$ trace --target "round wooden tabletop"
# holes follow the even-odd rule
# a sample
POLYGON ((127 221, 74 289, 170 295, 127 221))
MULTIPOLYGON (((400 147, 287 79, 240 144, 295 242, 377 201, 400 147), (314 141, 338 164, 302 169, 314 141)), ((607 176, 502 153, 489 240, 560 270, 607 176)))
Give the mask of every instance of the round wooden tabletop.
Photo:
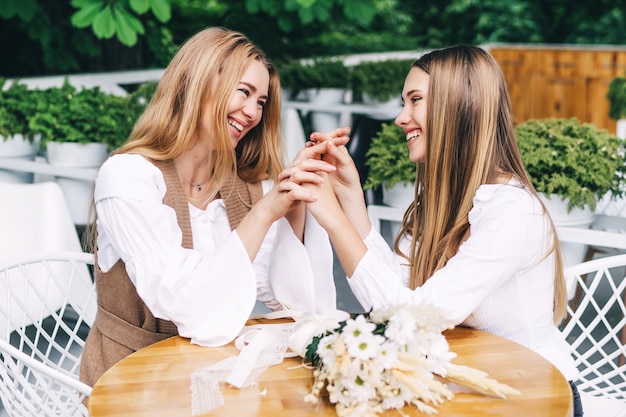
MULTIPOLYGON (((439 407, 437 416, 504 417, 508 416, 559 417, 570 416, 572 409, 572 394, 567 381, 555 367, 541 356, 518 344, 485 332, 464 328, 457 328, 445 332, 451 351, 458 355, 452 363, 470 366, 488 373, 491 377, 520 391, 521 395, 506 400, 467 391, 456 392, 454 397, 439 407)), ((187 338, 173 337, 145 348, 125 358, 104 374, 95 385, 89 401, 90 417, 191 416, 191 374, 195 369, 211 365, 230 356, 236 356, 238 351, 233 344, 216 348, 208 348, 190 344, 187 338)), ((336 416, 334 406, 325 399, 316 405, 303 401, 313 382, 312 370, 300 366, 301 358, 288 358, 281 364, 268 368, 257 380, 257 384, 243 389, 236 389, 221 382, 220 387, 226 404, 203 416, 248 416, 271 417, 286 415, 291 417, 310 416, 336 416)), ((406 407, 401 411, 407 416, 423 416, 413 407, 406 407)), ((398 417, 398 410, 387 414, 398 417)))

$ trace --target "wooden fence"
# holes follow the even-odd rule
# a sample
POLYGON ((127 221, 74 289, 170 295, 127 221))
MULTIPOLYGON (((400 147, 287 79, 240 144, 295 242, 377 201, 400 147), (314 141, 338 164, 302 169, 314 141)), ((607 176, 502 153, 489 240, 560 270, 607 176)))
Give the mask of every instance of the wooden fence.
POLYGON ((609 84, 614 77, 624 75, 626 70, 626 47, 612 46, 507 45, 485 45, 499 64, 505 76, 511 97, 515 121, 519 123, 534 118, 558 117, 563 118, 575 117, 584 122, 589 122, 615 134, 616 122, 608 117, 609 102, 606 97, 609 84))

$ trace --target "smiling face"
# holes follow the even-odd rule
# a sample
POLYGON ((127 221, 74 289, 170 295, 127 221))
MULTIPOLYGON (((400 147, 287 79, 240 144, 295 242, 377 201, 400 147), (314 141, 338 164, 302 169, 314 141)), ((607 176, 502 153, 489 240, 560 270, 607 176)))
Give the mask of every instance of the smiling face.
POLYGON ((420 68, 413 66, 409 72, 405 80, 404 87, 402 93, 403 106, 401 111, 395 120, 395 123, 402 128, 406 136, 407 144, 410 160, 414 162, 423 162, 426 156, 427 146, 427 130, 426 126, 427 104, 427 100, 429 81, 429 75, 420 68))
MULTIPOLYGON (((257 60, 253 60, 248 66, 237 86, 237 88, 232 97, 227 112, 227 117, 228 129, 234 147, 236 147, 239 141, 251 130, 258 125, 261 120, 264 107, 268 99, 269 79, 269 71, 263 63, 257 60)), ((209 116, 211 112, 205 108, 203 119, 201 137, 210 137, 210 121, 209 116)), ((206 106, 211 106, 214 104, 210 102, 206 106)))

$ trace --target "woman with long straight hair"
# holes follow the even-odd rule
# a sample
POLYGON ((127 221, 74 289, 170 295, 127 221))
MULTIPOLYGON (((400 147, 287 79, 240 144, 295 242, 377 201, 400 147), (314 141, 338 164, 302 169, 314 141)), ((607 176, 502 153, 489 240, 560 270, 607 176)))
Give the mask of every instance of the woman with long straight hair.
MULTIPOLYGON (((380 234, 374 231, 368 217, 358 172, 345 147, 334 142, 348 132, 343 128, 326 134, 314 133, 311 144, 327 142, 322 158, 338 167, 323 184, 309 186, 318 190, 319 200, 306 204, 322 226, 327 230, 354 293, 365 310, 397 304, 427 301, 445 310, 455 323, 486 331, 515 341, 537 352, 550 361, 571 381, 577 373, 568 346, 557 329, 566 312, 566 294, 559 243, 553 222, 537 195, 525 170, 515 138, 511 104, 502 72, 491 55, 481 48, 470 46, 457 46, 430 52, 417 59, 408 72, 402 92, 403 107, 394 122, 405 132, 409 157, 416 165, 415 198, 406 211, 392 251, 380 234)), ((575 386, 571 383, 574 394, 576 412, 580 413, 581 407, 575 386)))

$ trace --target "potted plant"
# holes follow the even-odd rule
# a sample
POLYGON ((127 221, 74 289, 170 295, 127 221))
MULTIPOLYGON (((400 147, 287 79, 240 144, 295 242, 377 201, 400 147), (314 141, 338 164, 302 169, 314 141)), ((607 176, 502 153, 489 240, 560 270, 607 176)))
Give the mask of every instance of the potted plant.
POLYGON ((394 124, 383 123, 381 129, 372 139, 366 154, 365 164, 368 168, 367 178, 364 184, 364 189, 374 189, 382 186, 383 202, 387 205, 398 207, 406 207, 414 198, 414 186, 416 175, 416 164, 410 160, 404 132, 401 128, 394 124))
POLYGON ((400 102, 400 98, 405 78, 411 67, 413 59, 389 59, 378 61, 363 61, 355 65, 352 69, 353 88, 356 96, 360 96, 365 104, 382 105, 388 104, 398 107, 400 102))
POLYGON ((616 136, 590 123, 582 123, 576 119, 548 118, 529 120, 516 126, 515 130, 520 151, 527 171, 536 190, 547 195, 557 195, 566 203, 568 212, 578 209, 587 209, 593 212, 598 201, 607 195, 613 198, 621 197, 624 193, 625 182, 624 178, 626 158, 624 151, 624 141, 616 136))
POLYGON ((612 119, 617 121, 617 129, 616 127, 617 135, 621 138, 626 138, 626 78, 621 76, 613 78, 609 84, 608 91, 606 96, 609 101, 609 117, 612 119))
MULTIPOLYGON (((29 121, 30 117, 40 111, 45 105, 42 99, 40 90, 32 89, 18 81, 10 82, 2 77, 0 81, 0 158, 13 158, 31 160, 36 156, 38 149, 38 142, 35 135, 29 128, 29 121)), ((1 171, 0 177, 3 181, 16 182, 32 182, 33 173, 1 171)))
MULTIPOLYGON (((301 88, 306 89, 307 93, 308 101, 322 107, 324 106, 342 103, 350 82, 350 72, 341 59, 321 58, 317 58, 308 63, 305 63, 300 69, 300 74, 298 78, 301 84, 301 88)), ((313 130, 325 132, 339 127, 340 113, 336 110, 314 110, 311 115, 311 125, 313 130)))
POLYGON ((299 99, 306 99, 304 92, 306 83, 303 79, 306 77, 305 73, 309 68, 309 66, 305 66, 299 59, 292 59, 294 58, 280 61, 276 63, 281 83, 284 100, 299 99))
POLYGON ((111 150, 123 139, 127 137, 133 122, 134 114, 129 112, 130 106, 127 99, 109 94, 104 92, 98 87, 77 89, 66 80, 61 87, 52 87, 44 91, 44 98, 47 105, 45 111, 40 111, 31 118, 29 124, 32 131, 41 134, 41 148, 50 152, 50 145, 69 143, 81 145, 98 145, 105 153, 111 150))
POLYGON ((299 68, 300 74, 297 79, 303 89, 318 90, 323 89, 340 90, 342 99, 345 91, 350 85, 350 69, 346 67, 341 59, 321 58, 316 58, 309 62, 304 64, 299 68))
MULTIPOLYGON (((103 92, 99 87, 77 89, 66 80, 61 87, 53 87, 43 91, 47 106, 45 111, 40 111, 31 118, 29 124, 32 131, 41 134, 41 148, 46 151, 47 161, 52 165, 76 168, 97 168, 104 162, 110 151, 125 141, 129 134, 136 117, 135 105, 125 97, 120 97, 103 92)), ((73 178, 57 177, 56 180, 63 190, 75 224, 86 224, 90 198, 93 182, 73 178)))

